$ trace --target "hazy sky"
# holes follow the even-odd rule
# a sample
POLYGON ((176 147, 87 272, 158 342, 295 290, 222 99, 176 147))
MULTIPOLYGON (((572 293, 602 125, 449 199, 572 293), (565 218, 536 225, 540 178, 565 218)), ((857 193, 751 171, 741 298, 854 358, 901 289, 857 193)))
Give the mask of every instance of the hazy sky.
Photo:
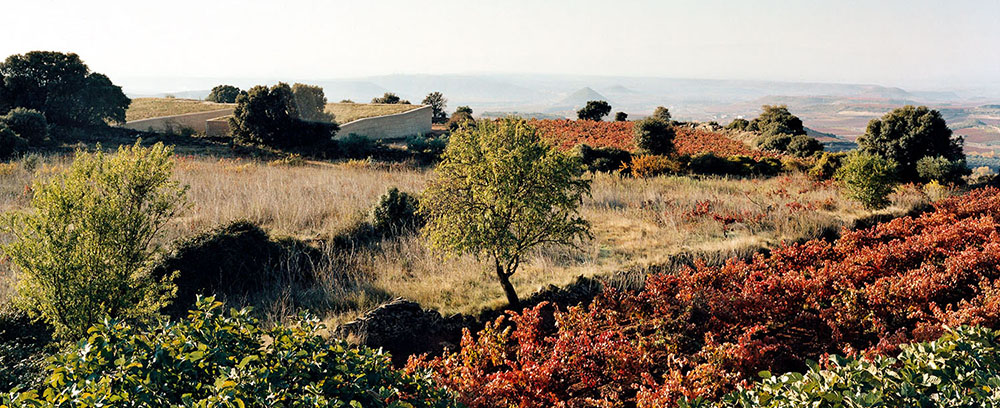
POLYGON ((809 0, 685 1, 623 0, 386 1, 366 0, 332 1, 210 1, 97 1, 3 0, 3 21, 0 25, 0 56, 40 49, 77 52, 95 70, 113 77, 174 77, 326 79, 400 73, 540 73, 847 82, 927 87, 955 84, 1000 83, 1000 0, 813 1, 809 0))

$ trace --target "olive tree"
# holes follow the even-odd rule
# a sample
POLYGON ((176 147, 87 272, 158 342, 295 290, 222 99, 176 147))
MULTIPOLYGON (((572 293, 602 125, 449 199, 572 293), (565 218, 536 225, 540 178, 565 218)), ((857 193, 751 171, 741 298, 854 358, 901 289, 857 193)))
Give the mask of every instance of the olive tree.
POLYGON ((540 131, 520 118, 508 118, 495 121, 482 121, 473 126, 463 127, 453 133, 432 181, 420 200, 420 212, 427 222, 422 232, 433 249, 452 254, 470 253, 492 261, 495 272, 510 305, 516 308, 520 303, 517 293, 510 280, 531 249, 543 244, 572 245, 577 239, 589 237, 589 223, 579 216, 578 209, 585 194, 589 194, 590 181, 582 178, 583 168, 577 157, 564 153, 542 140, 540 131))
POLYGON ((150 262, 155 250, 154 240, 164 225, 184 207, 186 188, 172 179, 173 170, 172 149, 161 144, 146 149, 137 144, 119 148, 116 154, 78 152, 69 168, 53 177, 34 181, 31 211, 5 214, 4 228, 14 239, 3 247, 4 253, 19 271, 17 304, 53 325, 59 336, 72 338, 84 336, 88 328, 105 316, 124 318, 136 317, 157 312, 174 293, 169 278, 157 281, 149 274, 150 262))

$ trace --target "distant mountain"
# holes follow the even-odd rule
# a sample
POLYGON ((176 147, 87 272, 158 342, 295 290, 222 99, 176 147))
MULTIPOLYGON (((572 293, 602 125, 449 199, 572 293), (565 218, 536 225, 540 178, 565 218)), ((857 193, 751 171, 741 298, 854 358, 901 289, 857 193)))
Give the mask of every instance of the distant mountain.
POLYGON ((586 105, 588 101, 605 101, 614 105, 609 99, 589 87, 584 87, 573 92, 550 106, 545 112, 553 112, 574 111, 579 109, 586 105))

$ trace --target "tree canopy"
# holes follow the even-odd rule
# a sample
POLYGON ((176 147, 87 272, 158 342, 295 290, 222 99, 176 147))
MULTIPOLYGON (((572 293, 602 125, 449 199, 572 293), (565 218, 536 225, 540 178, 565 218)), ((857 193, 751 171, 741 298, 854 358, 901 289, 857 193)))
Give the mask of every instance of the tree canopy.
POLYGON ((0 66, 0 108, 7 109, 19 107, 36 110, 44 113, 49 122, 61 125, 100 125, 108 123, 124 123, 126 111, 131 102, 119 86, 113 84, 107 76, 90 71, 77 54, 45 51, 33 51, 25 54, 10 55, 0 66))
POLYGON ((644 119, 635 123, 634 132, 635 144, 641 150, 652 154, 661 155, 665 155, 674 151, 674 140, 676 133, 669 121, 653 116, 644 119))
POLYGON ((335 119, 333 114, 326 112, 326 107, 327 101, 322 87, 299 83, 295 83, 292 87, 292 91, 296 107, 299 114, 299 118, 303 120, 314 121, 331 122, 335 119))
POLYGON ((376 97, 371 100, 371 103, 376 104, 410 104, 409 100, 404 100, 394 93, 390 92, 386 92, 382 97, 376 97))
POLYGON ((672 119, 672 116, 668 108, 662 106, 658 106, 653 112, 652 117, 660 119, 669 123, 672 119))
POLYGON ((771 136, 780 134, 795 135, 805 135, 806 133, 801 119, 790 113, 786 105, 763 105, 761 115, 749 122, 749 130, 760 132, 764 136, 771 136))
POLYGON ((256 144, 280 148, 289 148, 307 146, 330 140, 338 128, 335 123, 307 122, 302 120, 291 88, 287 83, 280 83, 269 88, 264 86, 255 86, 237 98, 237 105, 230 120, 230 125, 234 139, 238 142, 256 144))
POLYGON ((484 121, 459 129, 453 133, 432 181, 420 199, 420 211, 427 221, 422 233, 434 249, 448 253, 469 253, 492 261, 498 279, 510 304, 515 307, 519 305, 518 295, 510 280, 531 249, 544 244, 570 245, 578 238, 589 236, 589 223, 579 216, 578 209, 584 195, 589 193, 590 181, 582 178, 583 168, 578 158, 560 151, 543 140, 538 130, 520 118, 506 118, 495 121, 484 121))
POLYGON ((610 113, 612 108, 608 102, 604 101, 588 101, 584 107, 577 111, 578 119, 587 120, 599 121, 610 113))
POLYGON ((235 103, 236 99, 242 92, 239 88, 231 85, 219 85, 212 88, 209 95, 206 97, 206 101, 221 103, 235 103))
POLYGON ((432 123, 444 123, 448 121, 448 116, 445 110, 447 106, 447 100, 441 92, 432 92, 426 96, 422 102, 422 104, 431 106, 433 110, 432 123))
POLYGON ((895 162, 898 166, 900 178, 906 182, 918 179, 917 163, 920 159, 930 156, 939 156, 951 161, 965 161, 962 138, 953 136, 940 112, 924 106, 917 107, 908 105, 891 111, 879 119, 874 119, 869 122, 866 133, 857 140, 860 149, 895 162))

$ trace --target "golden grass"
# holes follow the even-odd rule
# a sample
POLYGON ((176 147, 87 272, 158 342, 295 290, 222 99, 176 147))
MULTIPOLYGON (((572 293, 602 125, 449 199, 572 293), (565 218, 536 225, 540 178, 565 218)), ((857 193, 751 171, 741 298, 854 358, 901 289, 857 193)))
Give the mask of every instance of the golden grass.
MULTIPOLYGON (((579 249, 543 248, 536 251, 512 280, 522 297, 548 284, 565 285, 576 278, 649 265, 668 264, 691 253, 708 254, 716 261, 783 242, 815 237, 872 214, 841 197, 834 185, 813 182, 802 174, 764 179, 665 177, 634 179, 604 174, 593 175, 592 195, 583 202, 582 215, 591 222, 594 239, 579 243, 579 249), (745 221, 725 225, 723 218, 741 216, 745 221), (699 203, 710 213, 698 213, 699 203)), ((183 156, 177 158, 176 178, 190 187, 191 208, 168 226, 163 243, 195 234, 231 220, 249 219, 278 236, 291 236, 316 242, 356 229, 380 194, 394 186, 411 193, 420 192, 432 174, 426 170, 361 161, 340 164, 313 162, 295 166, 271 165, 266 161, 183 156)), ((504 304, 504 296, 487 265, 468 255, 443 260, 428 250, 418 236, 404 236, 346 250, 326 248, 329 259, 316 267, 320 285, 308 288, 277 288, 265 313, 278 318, 304 306, 336 323, 392 297, 401 296, 447 313, 472 312, 504 304)), ((34 177, 50 174, 68 161, 66 157, 47 157, 30 172, 23 163, 0 174, 0 210, 26 207, 30 195, 26 188, 34 177)), ((895 204, 886 213, 902 213, 928 200, 922 192, 911 187, 892 197, 895 204)), ((0 299, 10 294, 10 276, 5 267, 0 268, 0 299)))
POLYGON ((420 105, 392 104, 372 104, 350 103, 328 103, 326 106, 326 111, 335 115, 335 122, 342 124, 359 119, 405 112, 420 107, 420 105))
POLYGON ((131 104, 126 112, 126 122, 158 117, 219 110, 234 106, 233 104, 225 104, 189 99, 167 98, 137 98, 132 100, 131 104))

